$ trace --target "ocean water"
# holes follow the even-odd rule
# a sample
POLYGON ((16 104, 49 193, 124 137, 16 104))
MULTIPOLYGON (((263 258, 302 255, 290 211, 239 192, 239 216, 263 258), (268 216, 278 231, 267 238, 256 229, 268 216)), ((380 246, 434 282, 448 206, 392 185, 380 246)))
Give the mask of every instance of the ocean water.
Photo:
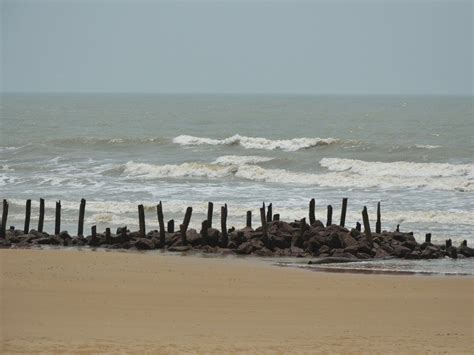
POLYGON ((228 203, 229 226, 243 227, 247 210, 253 210, 254 223, 258 223, 258 209, 263 201, 273 204, 273 210, 287 220, 306 218, 309 199, 316 198, 316 216, 325 222, 327 204, 334 207, 333 220, 338 222, 342 197, 349 197, 346 225, 350 227, 360 220, 363 206, 367 206, 373 224, 377 202, 382 201, 382 229, 393 230, 399 223, 401 230, 414 232, 417 239, 422 240, 425 233, 431 232, 433 241, 442 243, 450 237, 455 245, 465 239, 473 246, 474 213, 472 209, 474 185, 473 97, 385 97, 221 95, 56 94, 2 94, 1 99, 0 142, 0 197, 10 200, 9 224, 22 228, 26 198, 33 199, 32 227, 36 226, 39 198, 46 198, 45 230, 53 230, 55 200, 61 200, 63 209, 62 228, 76 233, 80 198, 87 199, 86 226, 97 224, 99 230, 124 225, 137 228, 137 205, 143 203, 146 207, 147 229, 158 228, 155 205, 162 200, 166 220, 174 218, 179 225, 187 205, 194 208, 191 226, 198 227, 205 216, 208 201, 214 201, 217 222, 221 204, 228 203))

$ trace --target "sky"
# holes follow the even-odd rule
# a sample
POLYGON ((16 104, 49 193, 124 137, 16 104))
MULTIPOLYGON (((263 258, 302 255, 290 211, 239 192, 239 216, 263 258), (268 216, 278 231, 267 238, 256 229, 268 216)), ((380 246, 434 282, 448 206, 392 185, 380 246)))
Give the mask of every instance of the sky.
POLYGON ((283 94, 360 94, 473 95, 473 1, 384 0, 360 1, 355 0, 317 1, 239 1, 235 0, 195 1, 29 0, 1 0, 1 90, 5 92, 127 92, 150 93, 260 93, 283 94))

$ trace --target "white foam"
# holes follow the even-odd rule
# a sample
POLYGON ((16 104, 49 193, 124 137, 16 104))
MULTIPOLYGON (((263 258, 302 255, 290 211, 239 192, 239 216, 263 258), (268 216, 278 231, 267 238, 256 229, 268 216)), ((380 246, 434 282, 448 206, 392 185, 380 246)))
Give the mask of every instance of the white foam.
POLYGON ((177 165, 155 165, 130 161, 125 164, 123 175, 129 178, 141 177, 145 179, 190 177, 211 179, 233 177, 252 181, 285 184, 310 185, 328 187, 373 188, 391 189, 408 188, 424 188, 436 190, 474 191, 474 181, 465 174, 472 174, 472 168, 466 164, 459 166, 448 164, 428 164, 403 162, 389 163, 375 163, 346 159, 322 159, 320 164, 329 168, 330 172, 319 174, 289 171, 284 169, 267 169, 256 165, 246 164, 245 161, 258 160, 253 157, 242 157, 240 162, 236 159, 237 164, 230 164, 232 158, 224 157, 221 162, 207 163, 190 162, 177 165))
POLYGON ((341 172, 344 171, 364 176, 377 177, 385 176, 400 177, 449 177, 462 176, 470 179, 474 178, 474 164, 459 164, 437 163, 419 163, 402 161, 390 162, 371 162, 359 160, 334 158, 324 158, 320 161, 320 165, 331 171, 341 172))
POLYGON ((223 165, 200 163, 195 162, 185 163, 178 165, 156 165, 144 163, 137 163, 130 161, 125 164, 124 174, 128 177, 139 177, 151 179, 154 178, 162 178, 169 177, 173 178, 184 177, 193 177, 220 178, 232 175, 237 171, 238 167, 235 165, 223 165))
POLYGON ((178 136, 173 139, 174 143, 186 146, 205 145, 239 145, 247 149, 279 150, 290 151, 296 151, 322 145, 327 145, 340 142, 338 139, 330 138, 296 138, 284 140, 273 140, 261 137, 254 137, 242 136, 237 134, 237 135, 222 139, 215 139, 204 137, 198 137, 187 135, 182 135, 178 136))
POLYGON ((222 156, 217 158, 212 164, 231 165, 256 164, 262 162, 267 162, 272 160, 274 159, 270 157, 258 156, 243 156, 229 155, 225 155, 227 156, 222 156))
POLYGON ((421 149, 435 149, 440 148, 443 146, 437 145, 430 145, 416 144, 415 147, 421 149))

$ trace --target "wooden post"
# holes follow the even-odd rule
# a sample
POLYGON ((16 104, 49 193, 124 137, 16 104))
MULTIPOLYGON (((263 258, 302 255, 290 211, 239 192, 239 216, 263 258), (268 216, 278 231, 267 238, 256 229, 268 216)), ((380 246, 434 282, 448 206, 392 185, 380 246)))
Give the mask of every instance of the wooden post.
POLYGON ((304 218, 303 217, 300 221, 300 230, 299 232, 301 240, 302 242, 304 233, 306 230, 306 219, 304 218))
POLYGON ((467 240, 463 240, 461 244, 461 246, 467 247, 467 240))
POLYGON ((399 232, 400 230, 400 226, 398 223, 396 227, 396 232, 399 232))
POLYGON ((106 243, 109 244, 111 243, 111 230, 108 226, 105 231, 106 243))
POLYGON ((145 228, 145 221, 144 206, 141 204, 142 205, 138 205, 139 223, 139 229, 140 237, 143 238, 144 238, 146 233, 145 228))
POLYGON ((121 232, 121 242, 126 242, 128 240, 127 235, 127 226, 123 226, 125 227, 122 227, 121 232))
POLYGON ((224 243, 223 243, 227 248, 228 240, 227 219, 227 215, 228 211, 227 208, 227 204, 225 204, 225 205, 221 207, 221 228, 222 238, 224 243))
POLYGON ((4 199, 3 202, 2 218, 0 230, 0 238, 5 238, 6 236, 6 229, 8 214, 8 207, 9 207, 8 203, 6 199, 4 199))
POLYGON ((45 208, 45 202, 43 198, 40 198, 39 217, 38 222, 38 226, 37 231, 40 233, 44 232, 43 231, 44 218, 45 208))
POLYGON ((368 214, 366 206, 364 206, 362 213, 364 227, 364 231, 369 243, 372 243, 372 237, 369 220, 368 214))
POLYGON ((28 234, 29 233, 29 229, 31 212, 31 201, 29 198, 26 202, 25 217, 24 230, 24 234, 28 234))
POLYGON ((267 210, 267 214, 266 218, 268 223, 271 223, 272 221, 272 204, 271 202, 268 206, 267 210))
POLYGON ((185 214, 184 220, 183 223, 187 230, 188 227, 191 219, 192 213, 192 207, 187 207, 185 214))
POLYGON ((381 232, 381 217, 380 202, 378 202, 377 205, 377 214, 376 229, 376 233, 380 234, 381 232))
POLYGON ((93 225, 91 228, 91 240, 90 245, 95 246, 97 246, 98 242, 97 234, 96 233, 96 225, 93 225))
POLYGON ((358 222, 356 222, 356 230, 360 232, 361 230, 361 224, 358 222))
POLYGON ((315 214, 315 200, 314 198, 310 200, 309 207, 309 219, 311 227, 316 221, 315 214))
POLYGON ((261 209, 260 207, 260 212, 262 227, 262 233, 264 238, 268 237, 267 236, 267 223, 265 213, 265 209, 263 206, 261 209))
POLYGON ((425 242, 427 243, 431 243, 431 235, 432 237, 431 233, 426 233, 425 236, 425 242))
POLYGON ((167 222, 167 229, 168 233, 174 233, 174 220, 172 219, 167 222))
POLYGON ((207 222, 208 228, 212 228, 213 209, 213 204, 212 202, 208 202, 207 220, 207 222))
POLYGON ((180 224, 180 233, 183 247, 187 245, 186 228, 184 224, 180 224))
POLYGON ((327 208, 327 222, 326 226, 328 227, 328 226, 332 225, 332 212, 333 210, 331 205, 328 205, 327 208))
POLYGON ((250 228, 252 227, 252 211, 247 211, 246 216, 246 226, 250 228))
POLYGON ((279 221, 280 219, 280 214, 274 214, 273 217, 273 221, 279 221))
POLYGON ((192 207, 187 207, 187 208, 184 219, 183 224, 180 225, 180 231, 183 245, 187 245, 186 231, 187 231, 191 219, 192 211, 192 207))
POLYGON ((83 231, 85 212, 86 201, 85 199, 81 199, 79 212, 78 227, 78 231, 77 236, 83 236, 83 231))
POLYGON ((452 240, 451 239, 447 239, 446 242, 446 249, 447 249, 452 246, 452 240))
POLYGON ((201 229, 202 245, 207 245, 208 239, 208 221, 206 220, 205 219, 202 223, 201 229))
POLYGON ((165 243, 165 232, 164 217, 163 212, 162 203, 161 200, 157 206, 157 213, 160 231, 160 246, 163 247, 164 247, 165 243))
POLYGON ((56 203, 55 218, 55 235, 59 235, 60 233, 61 215, 61 201, 57 201, 56 203))
POLYGON ((343 227, 345 226, 346 213, 347 209, 347 203, 348 199, 347 198, 343 198, 342 203, 341 215, 340 220, 340 226, 343 227))

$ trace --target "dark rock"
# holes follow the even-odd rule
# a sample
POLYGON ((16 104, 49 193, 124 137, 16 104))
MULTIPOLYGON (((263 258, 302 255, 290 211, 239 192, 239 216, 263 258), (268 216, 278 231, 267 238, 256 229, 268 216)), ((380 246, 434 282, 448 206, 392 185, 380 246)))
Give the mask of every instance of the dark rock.
POLYGON ((433 246, 426 246, 421 253, 420 257, 424 259, 431 259, 438 258, 440 255, 440 250, 437 248, 433 246))
POLYGON ((356 239, 352 237, 350 233, 346 233, 341 236, 342 237, 343 247, 347 248, 348 247, 353 246, 358 244, 357 240, 356 239))
POLYGON ((186 231, 186 237, 187 241, 190 245, 195 246, 203 244, 203 240, 201 235, 194 229, 191 228, 186 231))
POLYGON ((457 259, 458 255, 458 251, 456 247, 452 246, 451 245, 448 249, 447 247, 446 253, 449 257, 453 259, 457 259))
POLYGON ((405 256, 406 259, 419 259, 421 255, 422 254, 418 251, 414 250, 412 251, 405 256))
POLYGON ((225 247, 225 241, 222 237, 220 231, 214 228, 208 228, 207 233, 207 243, 211 246, 221 246, 225 247))
POLYGON ((398 257, 402 258, 404 257, 412 251, 409 248, 399 245, 395 247, 393 252, 392 254, 398 257))
POLYGON ((385 251, 384 249, 380 248, 378 250, 377 248, 376 254, 375 252, 374 258, 379 259, 381 258, 385 258, 389 256, 390 254, 385 251))
POLYGON ((401 245, 408 248, 413 251, 418 245, 419 244, 415 241, 411 240, 406 240, 408 241, 403 242, 401 245))
POLYGON ((140 250, 150 250, 155 248, 155 244, 152 240, 145 238, 138 238, 135 243, 135 247, 140 250))
POLYGON ((334 249, 344 248, 343 247, 343 243, 341 240, 340 236, 336 233, 334 232, 329 236, 328 245, 330 247, 334 249))
POLYGON ((359 245, 357 244, 349 246, 345 248, 344 247, 344 252, 349 253, 355 255, 359 252, 359 245))
POLYGON ((458 253, 467 257, 474 257, 474 248, 471 248, 467 246, 467 244, 465 245, 461 245, 458 249, 458 253))

